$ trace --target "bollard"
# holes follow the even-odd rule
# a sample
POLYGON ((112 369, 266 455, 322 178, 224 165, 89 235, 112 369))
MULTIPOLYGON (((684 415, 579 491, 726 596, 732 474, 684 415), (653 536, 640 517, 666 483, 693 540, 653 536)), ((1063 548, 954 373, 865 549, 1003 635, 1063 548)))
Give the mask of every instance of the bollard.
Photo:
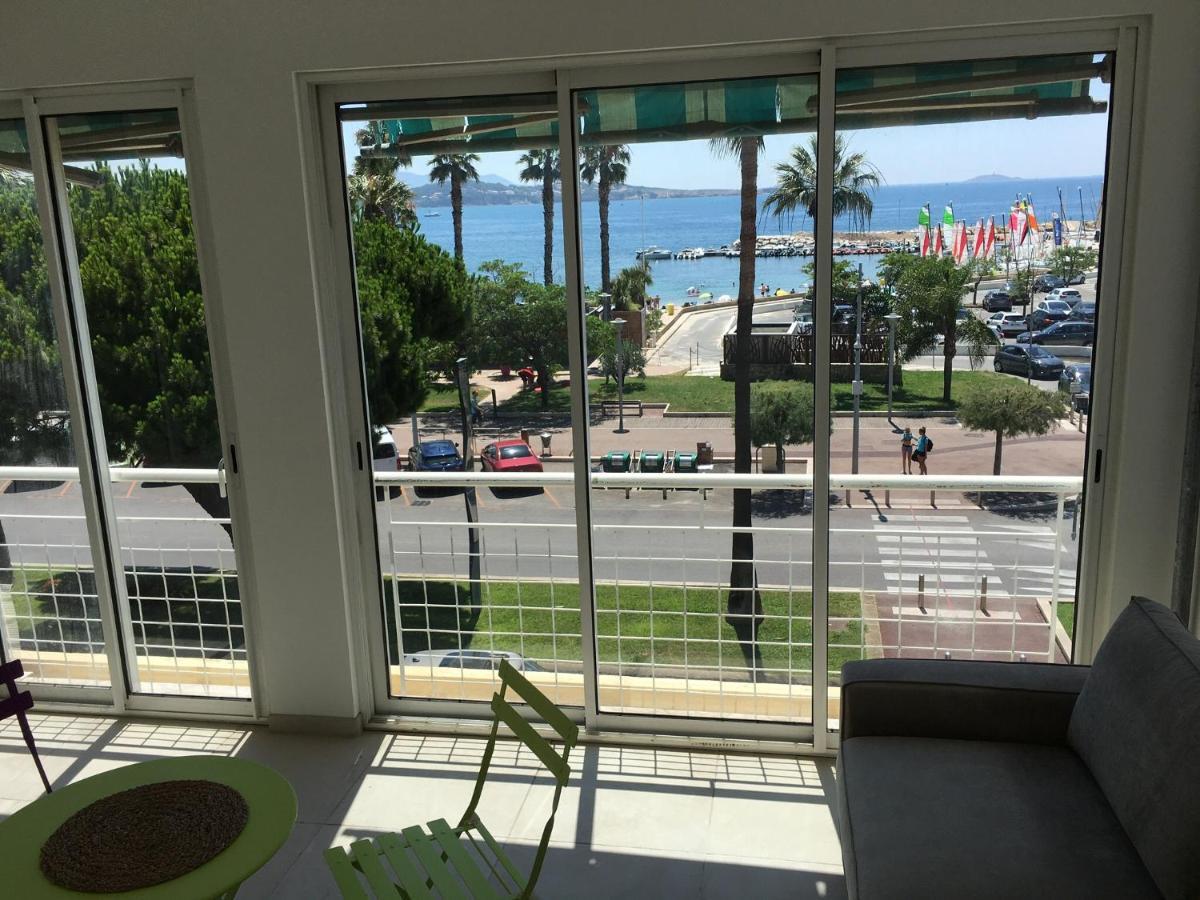
POLYGON ((948 651, 944 651, 944 659, 949 660, 952 658, 951 651, 946 650, 948 651))
POLYGON ((499 416, 499 406, 497 398, 497 394, 495 388, 491 389, 493 419, 496 420, 499 416))
POLYGON ((918 607, 922 613, 926 612, 924 595, 925 587, 925 578, 924 574, 918 574, 918 607))
POLYGON ((930 505, 932 508, 936 508, 936 491, 931 489, 930 494, 930 505))
POLYGON ((1027 661, 1026 656, 1026 654, 1022 652, 1019 655, 1018 661, 1023 663, 1027 661))
POLYGON ((891 509, 890 493, 890 489, 885 489, 885 507, 891 509))
POLYGON ((979 610, 986 615, 988 613, 987 606, 987 576, 983 574, 979 602, 979 610))

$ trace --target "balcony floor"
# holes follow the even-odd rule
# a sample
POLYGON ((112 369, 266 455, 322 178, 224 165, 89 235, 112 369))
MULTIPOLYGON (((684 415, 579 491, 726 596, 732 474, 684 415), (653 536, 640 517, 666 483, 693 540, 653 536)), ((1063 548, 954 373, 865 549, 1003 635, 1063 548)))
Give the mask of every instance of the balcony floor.
MULTIPOLYGON (((835 818, 834 768, 830 760, 586 745, 576 750, 572 783, 564 792, 538 894, 544 897, 748 897, 836 898, 845 896, 835 818)), ((323 849, 439 817, 456 819, 469 799, 484 741, 466 738, 367 732, 353 739, 279 734, 260 727, 35 714, 31 719, 42 758, 54 786, 144 759, 191 754, 222 754, 251 759, 275 768, 291 782, 299 798, 298 822, 290 838, 274 859, 238 891, 239 900, 264 897, 313 898, 337 896, 320 855, 323 849)), ((499 743, 479 813, 520 863, 530 859, 549 810, 553 788, 534 757, 511 742, 499 743)), ((40 796, 42 787, 14 720, 0 722, 0 819, 40 796)))

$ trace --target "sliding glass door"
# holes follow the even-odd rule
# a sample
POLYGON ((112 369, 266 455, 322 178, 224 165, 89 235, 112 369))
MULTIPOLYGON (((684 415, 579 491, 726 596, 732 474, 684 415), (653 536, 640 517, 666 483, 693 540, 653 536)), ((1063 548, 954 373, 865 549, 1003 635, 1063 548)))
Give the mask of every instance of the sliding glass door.
POLYGON ((348 391, 368 580, 380 586, 370 610, 379 708, 413 714, 477 716, 507 658, 593 727, 836 743, 841 664, 861 658, 912 657, 1064 662, 1075 658, 1076 588, 1086 467, 1093 431, 1092 369, 1102 372, 1114 295, 1099 280, 1114 40, 1109 48, 996 58, 964 43, 962 61, 871 65, 863 47, 821 68, 815 55, 591 69, 328 89, 322 96, 329 197, 346 212, 340 267, 342 351, 359 365, 348 391))

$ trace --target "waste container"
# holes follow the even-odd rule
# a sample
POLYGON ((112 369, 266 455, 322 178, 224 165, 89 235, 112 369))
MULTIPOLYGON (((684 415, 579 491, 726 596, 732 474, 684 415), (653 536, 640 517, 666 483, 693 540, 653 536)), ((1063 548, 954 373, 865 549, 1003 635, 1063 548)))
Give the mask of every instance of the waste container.
POLYGON ((713 465, 713 449, 711 443, 707 442, 697 442, 697 449, 696 453, 698 465, 713 465))
POLYGON ((601 459, 602 471, 608 473, 626 473, 630 471, 631 459, 631 454, 627 451, 611 451, 604 454, 601 459))
POLYGON ((541 456, 546 457, 551 456, 551 447, 552 433, 546 431, 542 431, 539 436, 542 450, 541 456))
POLYGON ((675 316, 675 303, 667 303, 667 316, 675 316))
POLYGON ((643 451, 640 456, 639 469, 641 472, 652 473, 661 473, 665 471, 666 454, 662 451, 643 451))
POLYGON ((686 474, 693 474, 698 473, 698 457, 696 453, 684 451, 676 451, 674 458, 674 463, 673 467, 675 472, 686 474))

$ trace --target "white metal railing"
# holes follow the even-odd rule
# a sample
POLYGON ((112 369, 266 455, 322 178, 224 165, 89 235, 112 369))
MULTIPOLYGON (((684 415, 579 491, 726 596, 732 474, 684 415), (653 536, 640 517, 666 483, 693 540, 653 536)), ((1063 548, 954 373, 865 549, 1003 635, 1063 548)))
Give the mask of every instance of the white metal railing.
MULTIPOLYGON (((188 484, 225 485, 222 469, 113 467, 109 470, 117 533, 110 538, 119 552, 124 579, 119 586, 121 624, 131 645, 135 679, 144 691, 223 697, 249 697, 249 681, 234 549, 226 531, 230 519, 208 515, 185 490, 188 484)), ((72 467, 0 466, 0 629, 6 652, 21 656, 32 679, 67 685, 108 685, 111 675, 85 511, 79 486, 81 471, 72 467)))
MULTIPOLYGON (((591 473, 595 623, 602 706, 606 705, 629 710, 775 719, 803 716, 813 682, 811 589, 814 538, 809 507, 794 504, 784 516, 757 515, 749 529, 732 528, 728 488, 752 488, 756 494, 812 492, 811 474, 591 473), (755 643, 763 658, 753 679, 724 609, 735 529, 754 534, 754 565, 765 601, 755 643), (665 491, 673 498, 664 504, 642 491, 665 491)), ((832 474, 828 484, 838 496, 829 531, 830 606, 828 655, 833 686, 842 661, 858 657, 908 655, 1065 662, 1071 656, 1069 618, 1059 613, 1073 608, 1075 555, 1066 521, 1083 486, 1081 478, 1018 476, 896 476, 832 474), (1026 495, 997 514, 991 499, 1026 495)), ((515 654, 546 672, 541 677, 563 702, 578 702, 581 658, 572 473, 469 473, 377 472, 376 483, 398 490, 379 507, 382 573, 392 601, 393 690, 401 696, 475 698, 486 687, 461 666, 445 664, 446 655, 462 650, 515 654), (475 524, 467 523, 461 498, 435 489, 496 488, 475 524), (445 617, 445 597, 472 604, 470 620, 445 617), (552 501, 531 507, 528 497, 540 490, 552 501)))

